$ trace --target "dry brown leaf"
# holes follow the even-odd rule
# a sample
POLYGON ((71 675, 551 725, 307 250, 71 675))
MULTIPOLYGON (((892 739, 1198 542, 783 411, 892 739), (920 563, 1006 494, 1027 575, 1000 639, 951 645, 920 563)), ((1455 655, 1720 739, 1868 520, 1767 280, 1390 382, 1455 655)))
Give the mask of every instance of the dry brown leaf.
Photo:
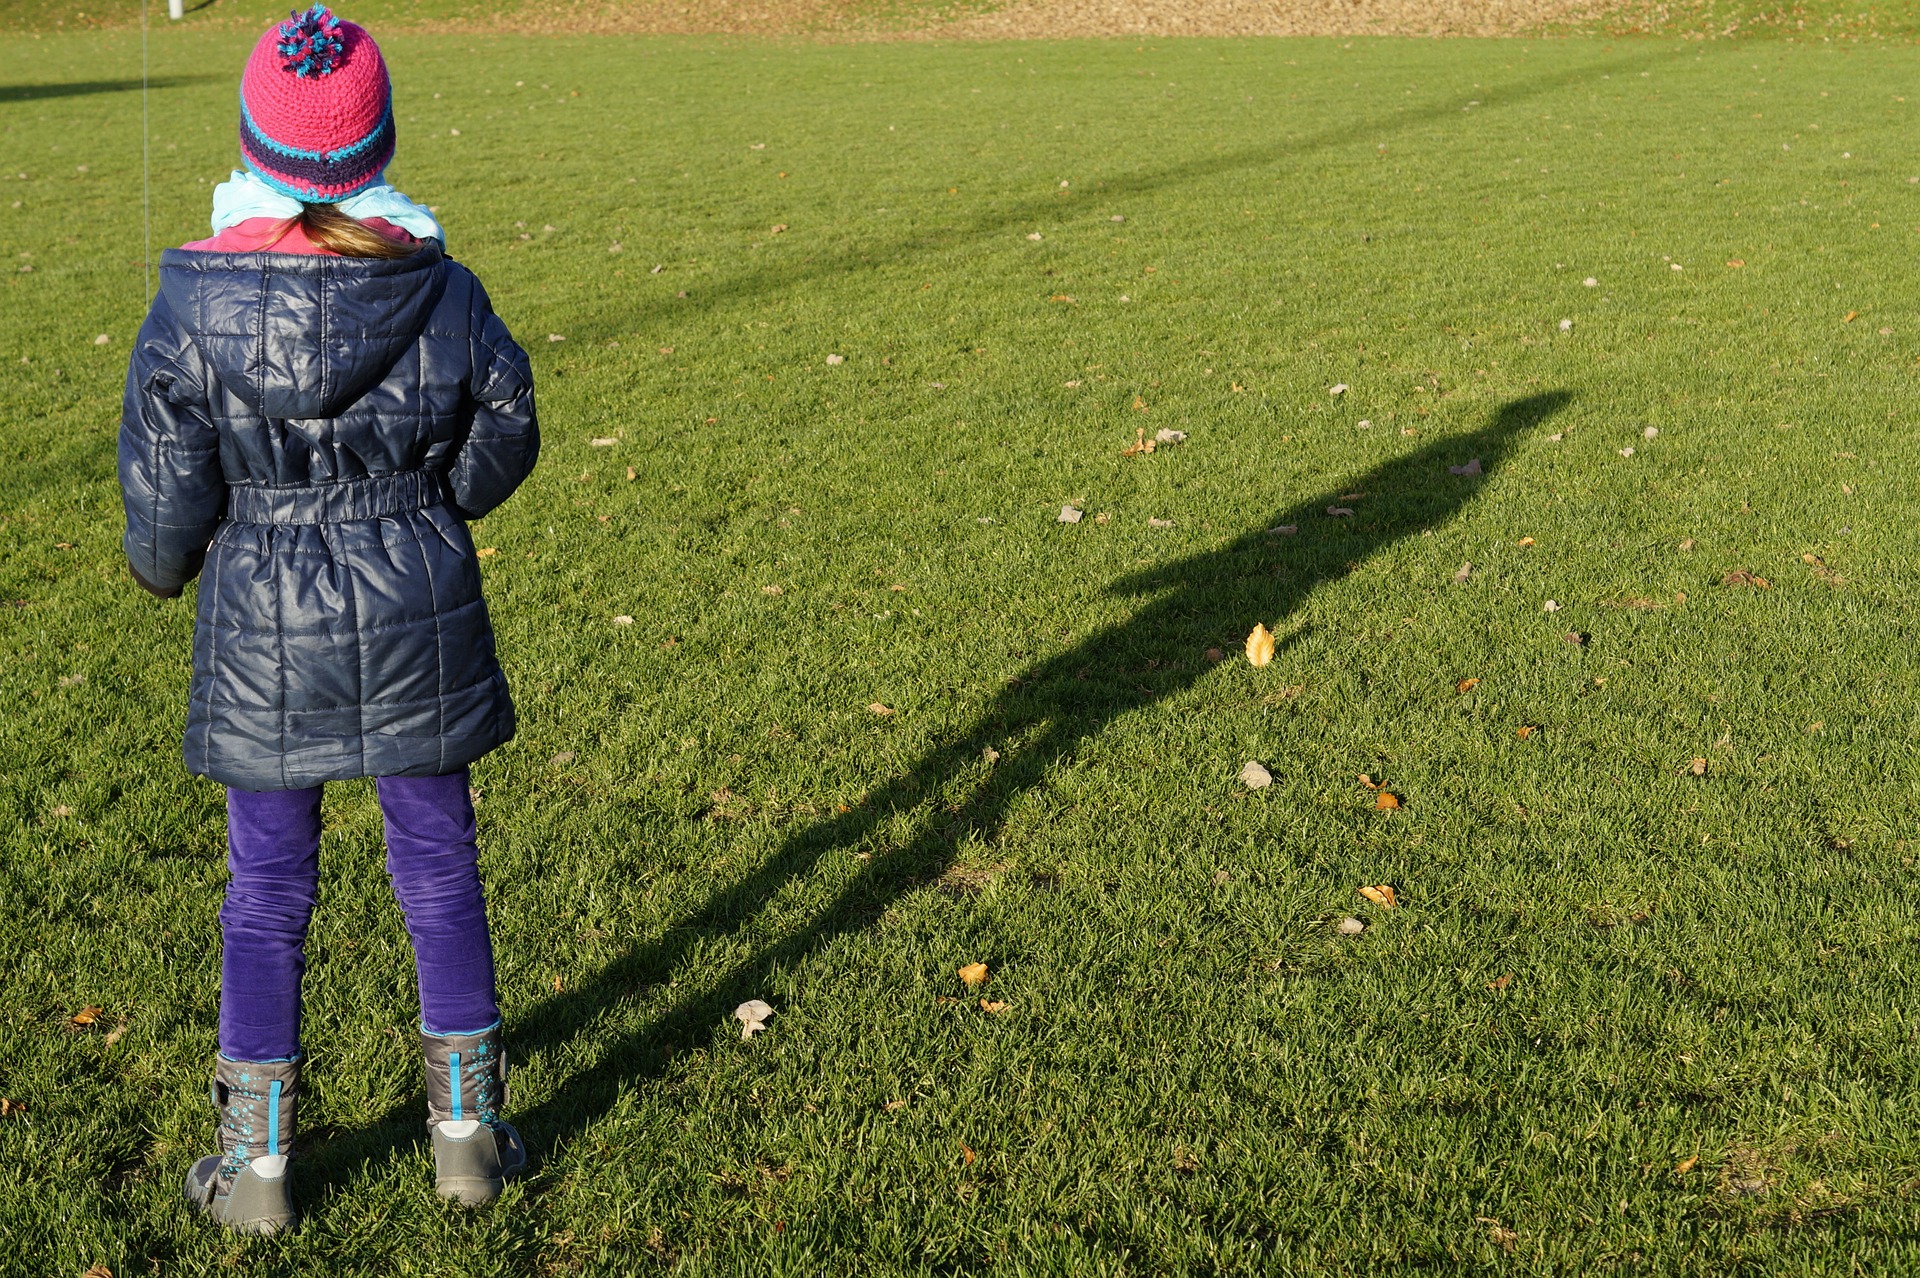
POLYGON ((1391 792, 1384 790, 1380 790, 1377 795, 1375 805, 1376 810, 1387 811, 1396 810, 1401 807, 1401 800, 1391 792))
POLYGON ((1516 736, 1520 739, 1524 740, 1529 738, 1532 734, 1538 730, 1536 725, 1521 725, 1516 730, 1516 736))
POLYGON ((1843 318, 1842 322, 1848 324, 1854 321, 1858 316, 1859 312, 1850 310, 1843 318))
POLYGON ((1247 658, 1254 667, 1264 667, 1270 663, 1274 654, 1275 644, 1273 635, 1262 623, 1258 623, 1246 639, 1245 648, 1247 658))
POLYGON ((556 994, 563 992, 564 988, 563 978, 559 975, 553 977, 552 986, 553 990, 556 994))
POLYGON ((1360 774, 1357 781, 1364 787, 1370 790, 1378 789, 1378 783, 1373 780, 1369 774, 1360 774))
POLYGON ((1456 687, 1456 692, 1462 694, 1470 691, 1478 685, 1481 680, 1477 677, 1464 678, 1457 682, 1456 687))
POLYGON ((1206 650, 1204 655, 1206 660, 1211 664, 1217 664, 1221 662, 1225 659, 1225 655, 1224 651, 1216 647, 1211 647, 1206 650))
POLYGON ((891 716, 895 711, 882 703, 876 701, 867 707, 871 712, 879 716, 891 716))
POLYGON ((885 1112, 896 1112, 907 1107, 907 1102, 902 1099, 895 1099, 886 1103, 884 1107, 885 1112))
POLYGON ((1327 517, 1338 518, 1352 517, 1355 513, 1353 508, 1331 505, 1326 508, 1327 517))
POLYGON ((498 552, 497 548, 493 547, 485 547, 476 550, 476 557, 484 559, 496 556, 498 552))
POLYGON ((1729 259, 1726 264, 1728 268, 1738 269, 1744 267, 1746 263, 1741 259, 1729 259))
POLYGON ((1684 553, 1689 553, 1693 551, 1697 544, 1696 539, 1689 537, 1684 539, 1679 545, 1679 549, 1684 553))
POLYGON ((0 1118, 19 1117, 25 1114, 27 1107, 25 1102, 8 1098, 0 1097, 0 1118))
POLYGON ((1694 757, 1686 769, 1689 774, 1697 777, 1705 775, 1708 767, 1708 760, 1703 757, 1694 757))
POLYGON ((1372 903, 1382 908, 1390 909, 1398 907, 1395 889, 1389 884, 1378 885, 1362 886, 1357 889, 1358 893, 1372 903))
POLYGON ((1691 1171, 1700 1162, 1700 1156, 1695 1154, 1677 1163, 1673 1169, 1674 1175, 1684 1175, 1691 1171))
POLYGON ((963 1165, 970 1165, 976 1161, 977 1155, 969 1146, 964 1144, 961 1146, 963 1161, 963 1165))
POLYGON ((88 1005, 70 1018, 70 1025, 77 1027, 85 1027, 95 1024, 102 1018, 103 1010, 99 1005, 88 1005))
POLYGON ((1517 1232, 1507 1228, 1494 1218, 1477 1217, 1476 1222, 1487 1226, 1489 1239, 1504 1252, 1510 1253, 1515 1250, 1519 1237, 1517 1232))
POLYGON ((1512 983, 1512 974, 1504 974, 1487 984, 1488 989, 1496 992, 1503 991, 1512 983))
POLYGON ((985 999, 980 999, 980 1009, 990 1014, 998 1014, 1006 1010, 1010 1004, 1003 1001, 992 1001, 985 999))
POLYGON ((963 983, 970 987, 976 987, 984 983, 988 977, 988 966, 983 962, 976 962, 961 967, 956 971, 963 983))
POLYGON ((1732 587, 1745 587, 1761 589, 1770 589, 1770 581, 1745 569, 1738 569, 1723 575, 1721 585, 1732 587))
POLYGON ((80 1278, 114 1278, 113 1273, 109 1266, 103 1262, 95 1264, 82 1274, 80 1278))
POLYGON ((1526 548, 1534 546, 1536 542, 1532 536, 1520 538, 1517 545, 1522 548, 1526 548))

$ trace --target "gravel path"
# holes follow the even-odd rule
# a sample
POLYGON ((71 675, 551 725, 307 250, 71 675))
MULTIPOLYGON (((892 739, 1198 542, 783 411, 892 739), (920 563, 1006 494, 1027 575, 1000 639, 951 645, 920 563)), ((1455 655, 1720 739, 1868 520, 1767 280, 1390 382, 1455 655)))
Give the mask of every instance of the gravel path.
POLYGON ((1538 33, 1550 27, 1589 19, 1622 6, 1619 0, 1015 0, 994 11, 904 26, 882 26, 847 13, 847 6, 834 0, 547 0, 502 15, 492 25, 525 32, 615 32, 811 36, 833 39, 1023 39, 1055 37, 1305 35, 1509 36, 1538 33))

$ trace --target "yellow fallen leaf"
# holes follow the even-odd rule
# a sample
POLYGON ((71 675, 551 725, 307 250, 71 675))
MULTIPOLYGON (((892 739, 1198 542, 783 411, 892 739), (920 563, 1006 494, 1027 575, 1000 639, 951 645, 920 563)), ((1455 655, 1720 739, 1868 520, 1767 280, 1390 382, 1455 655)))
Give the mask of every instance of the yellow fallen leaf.
POLYGON ((1383 811, 1396 810, 1401 807, 1401 801, 1397 796, 1385 790, 1381 790, 1377 793, 1375 808, 1383 811))
POLYGON ((873 713, 880 716, 888 716, 893 714, 894 710, 886 706, 878 701, 869 704, 868 709, 873 713))
POLYGON ((89 1026, 99 1021, 103 1014, 103 1009, 98 1005, 88 1005, 70 1019, 70 1024, 79 1027, 89 1026))
POLYGON ((1673 1170, 1675 1175, 1684 1175, 1692 1170, 1699 1162, 1699 1155, 1696 1154, 1687 1158, 1676 1164, 1673 1170))
POLYGON ((496 547, 486 547, 476 550, 476 558, 489 558, 497 555, 498 551, 496 547))
POLYGON ((1516 736, 1520 739, 1524 740, 1530 737, 1538 728, 1534 725, 1521 725, 1516 730, 1516 736))
POLYGON ((957 974, 964 983, 970 987, 976 987, 984 983, 988 976, 988 966, 982 962, 976 962, 957 968, 957 974))
POLYGON ((1462 694, 1470 691, 1478 685, 1480 679, 1476 677, 1462 678, 1456 685, 1456 692, 1462 694))
POLYGON ((1383 908, 1391 909, 1397 907, 1397 900, 1394 888, 1390 885, 1378 885, 1376 886, 1363 886, 1357 889, 1358 893, 1372 903, 1383 908))
POLYGON ((1246 638, 1245 649, 1248 660, 1254 667, 1263 667, 1270 663, 1274 654, 1275 645, 1273 634, 1260 622, 1246 638))
POLYGON ((553 979, 552 984, 553 992, 559 993, 563 992, 563 978, 557 974, 553 979))
POLYGON ((1536 543, 1534 538, 1528 536, 1520 539, 1517 543, 1519 547, 1525 548, 1534 546, 1536 543))
POLYGON ((1843 323, 1852 323, 1858 316, 1858 311, 1849 311, 1843 318, 1843 323))
POLYGON ((963 1159, 963 1164, 970 1165, 976 1161, 977 1154, 968 1146, 964 1144, 961 1146, 963 1159))
POLYGON ((1006 1010, 1009 1005, 1003 1001, 991 1001, 981 998, 980 1003, 981 1009, 990 1014, 997 1014, 1006 1010))

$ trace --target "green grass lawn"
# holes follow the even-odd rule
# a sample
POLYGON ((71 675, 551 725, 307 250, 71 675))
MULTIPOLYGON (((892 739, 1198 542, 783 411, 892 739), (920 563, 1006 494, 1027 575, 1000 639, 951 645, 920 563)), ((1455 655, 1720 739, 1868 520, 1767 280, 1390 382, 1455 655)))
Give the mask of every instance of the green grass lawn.
MULTIPOLYGON (((475 528, 522 734, 475 769, 520 1123, 536 1168, 494 1211, 465 1215, 432 1197, 408 949, 384 876, 371 786, 330 790, 322 908, 310 947, 300 1234, 232 1242, 187 1214, 177 1183, 210 1138, 223 795, 179 763, 192 609, 140 594, 122 566, 113 444, 129 340, 144 309, 136 36, 11 36, 0 58, 0 1098, 0 1272, 449 1274, 1618 1272, 1887 1273, 1920 1269, 1920 1041, 1914 858, 1920 342, 1920 50, 1890 43, 1282 41, 846 47, 394 35, 402 188, 431 203, 535 358, 548 447, 527 488, 475 528), (768 1032, 743 1043, 729 1012, 750 997, 777 1008, 768 1032), (1238 655, 1256 622, 1279 636, 1265 669, 1238 655), (1165 427, 1188 440, 1131 458, 1122 447, 1165 427), (1273 771, 1259 792, 1234 780, 1249 759, 1273 771), (1362 773, 1404 799, 1381 813, 1362 773), (1355 891, 1393 884, 1390 912, 1355 891)), ((235 163, 233 80, 249 35, 155 33, 153 240, 204 236, 209 185, 235 163)))

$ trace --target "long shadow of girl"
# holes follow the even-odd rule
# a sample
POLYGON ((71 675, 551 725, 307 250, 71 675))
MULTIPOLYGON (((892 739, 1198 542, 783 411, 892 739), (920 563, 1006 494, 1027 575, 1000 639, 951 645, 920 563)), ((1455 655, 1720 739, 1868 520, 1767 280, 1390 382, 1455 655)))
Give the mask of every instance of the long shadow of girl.
POLYGON ((1452 518, 1489 480, 1523 434, 1570 403, 1570 393, 1553 391, 1509 402, 1477 433, 1438 440, 1279 515, 1272 523, 1299 525, 1304 535, 1283 539, 1255 529, 1228 545, 1116 583, 1115 592, 1154 596, 1134 616, 1027 670, 964 729, 933 748, 910 771, 879 786, 851 811, 791 835, 754 873, 719 891, 669 932, 622 955, 581 987, 543 1000, 519 1017, 511 1039, 524 1052, 552 1047, 635 989, 667 981, 701 934, 747 921, 789 881, 808 875, 828 852, 861 846, 883 824, 915 808, 926 807, 909 839, 874 855, 868 874, 820 910, 812 921, 680 998, 645 1030, 608 1046, 598 1061, 541 1104, 516 1116, 534 1149, 552 1151, 613 1104, 619 1089, 657 1074, 674 1052, 709 1038, 734 1005, 763 991, 769 972, 795 963, 839 935, 860 929, 899 896, 943 874, 962 838, 994 838, 1012 803, 1120 715, 1186 689, 1206 672, 1195 656, 1209 641, 1298 613, 1314 590, 1349 573, 1375 553, 1452 518), (1325 509, 1356 489, 1367 494, 1352 519, 1329 520, 1325 509), (943 804, 930 800, 956 778, 980 777, 943 804), (1456 476, 1448 468, 1479 457, 1481 474, 1456 476), (991 769, 980 776, 983 750, 1004 751, 991 769))

